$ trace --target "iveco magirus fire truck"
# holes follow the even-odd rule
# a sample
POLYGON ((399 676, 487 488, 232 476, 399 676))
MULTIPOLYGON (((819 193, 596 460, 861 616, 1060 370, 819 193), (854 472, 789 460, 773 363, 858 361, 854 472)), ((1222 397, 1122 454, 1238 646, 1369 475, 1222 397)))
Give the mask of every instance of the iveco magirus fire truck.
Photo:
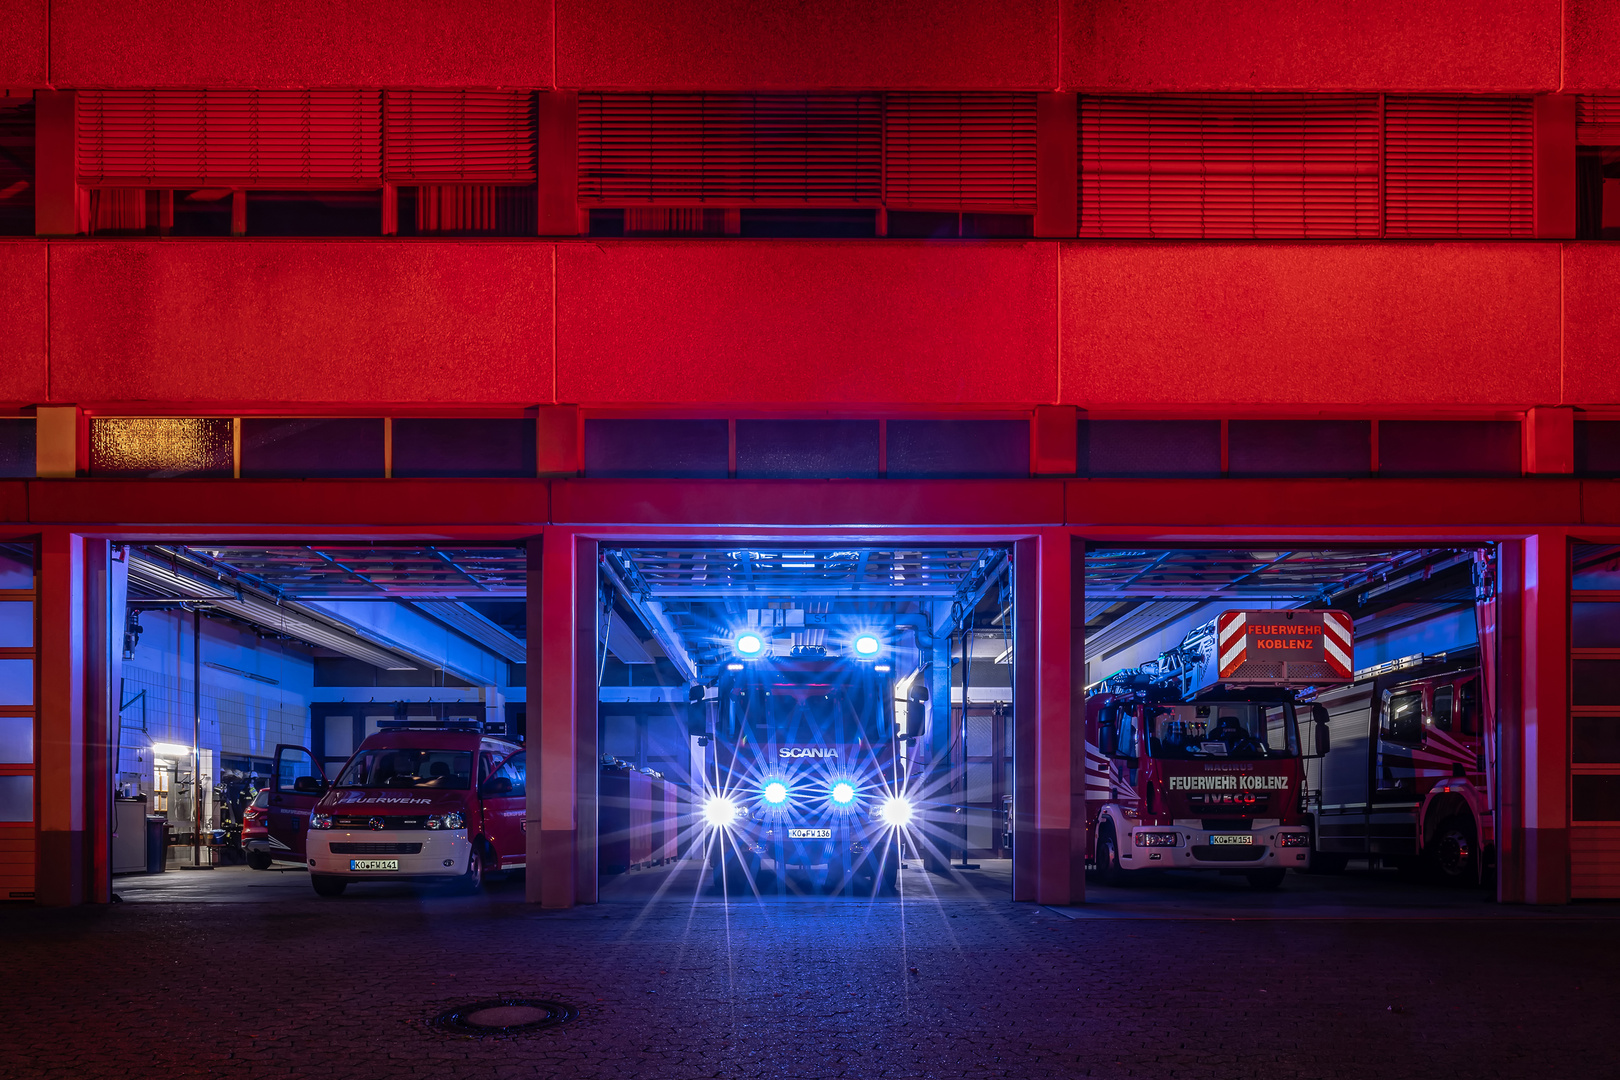
POLYGON ((910 820, 911 808, 900 772, 892 674, 876 634, 855 636, 846 657, 834 658, 818 647, 801 647, 785 658, 767 656, 758 635, 741 634, 721 677, 705 766, 707 791, 700 809, 709 831, 714 886, 733 893, 758 889, 762 871, 773 870, 773 880, 785 887, 790 873, 822 889, 894 890, 899 863, 899 833, 910 820))
MULTIPOLYGON (((1300 689, 1348 683, 1353 673, 1352 618, 1337 610, 1229 611, 1190 632, 1181 645, 1142 667, 1119 672, 1099 685, 1088 700, 1086 727, 1088 848, 1105 883, 1124 884, 1145 869, 1202 869, 1243 873, 1255 888, 1277 888, 1289 867, 1305 868, 1311 842, 1302 807, 1303 770, 1295 699, 1300 689)), ((1312 708, 1313 721, 1324 727, 1327 715, 1312 708)))

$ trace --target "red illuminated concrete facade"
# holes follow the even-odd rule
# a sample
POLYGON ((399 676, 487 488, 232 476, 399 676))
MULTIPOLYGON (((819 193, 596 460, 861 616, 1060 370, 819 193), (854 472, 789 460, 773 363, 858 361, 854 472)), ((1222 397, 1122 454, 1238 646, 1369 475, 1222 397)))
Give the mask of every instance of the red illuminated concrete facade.
MULTIPOLYGON (((94 577, 85 548, 106 539, 233 535, 535 539, 541 546, 530 603, 540 603, 545 801, 531 800, 531 898, 556 907, 591 898, 571 789, 579 710, 574 605, 580 545, 611 535, 786 535, 809 528, 854 536, 988 536, 1036 544, 1041 735, 1031 772, 1033 859, 1019 868, 1020 898, 1060 904, 1083 898, 1068 739, 1075 652, 1073 540, 1224 542, 1233 538, 1499 542, 1520 561, 1503 647, 1520 722, 1512 840, 1504 849, 1503 898, 1554 904, 1569 899, 1567 542, 1620 536, 1620 481, 1572 477, 1571 426, 1525 419, 1549 407, 1620 419, 1620 246, 1547 228, 1524 240, 1084 241, 1058 235, 1020 241, 508 239, 186 239, 68 237, 0 241, 0 413, 73 406, 77 425, 88 415, 512 415, 555 405, 620 416, 1025 415, 1056 405, 1093 418, 1433 418, 1525 420, 1524 476, 1492 480, 606 481, 563 477, 581 465, 566 436, 532 480, 292 482, 53 479, 0 481, 0 535, 41 538, 40 900, 105 900, 92 840, 99 825, 80 625, 94 577)), ((1620 91, 1620 4, 1612 0, 1330 3, 1092 0, 791 4, 641 0, 298 5, 151 0, 136 7, 97 0, 6 0, 0 42, 0 85, 16 91, 205 86, 522 87, 556 91, 995 90, 1072 93, 1329 92, 1561 95, 1620 91)))

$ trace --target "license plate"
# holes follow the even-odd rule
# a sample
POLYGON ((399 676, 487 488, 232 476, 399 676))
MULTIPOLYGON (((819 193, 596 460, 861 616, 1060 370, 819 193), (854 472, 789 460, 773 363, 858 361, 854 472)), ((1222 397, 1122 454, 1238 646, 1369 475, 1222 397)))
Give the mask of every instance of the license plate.
POLYGON ((350 859, 350 871, 397 871, 400 863, 395 859, 350 859))
POLYGON ((788 831, 789 839, 798 840, 831 840, 833 831, 829 828, 790 828, 788 831))
POLYGON ((1253 834, 1245 833, 1241 834, 1215 834, 1210 836, 1209 841, 1211 845, 1252 845, 1254 841, 1253 834))

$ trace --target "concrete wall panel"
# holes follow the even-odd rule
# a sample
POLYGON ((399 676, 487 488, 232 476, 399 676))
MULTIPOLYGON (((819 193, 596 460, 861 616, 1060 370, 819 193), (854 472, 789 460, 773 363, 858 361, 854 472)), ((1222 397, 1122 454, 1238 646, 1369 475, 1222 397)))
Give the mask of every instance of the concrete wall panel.
POLYGON ((46 323, 47 246, 43 243, 23 241, 16 243, 0 243, 0 312, 0 402, 31 404, 45 401, 47 396, 46 323))
POLYGON ((551 246, 545 244, 242 242, 77 242, 52 246, 52 399, 61 401, 344 402, 527 403, 549 398, 551 391, 551 246))
POLYGON ((1559 250, 1557 245, 1301 245, 1066 245, 1062 257, 1062 400, 1084 407, 1317 407, 1436 408, 1555 401, 1559 392, 1559 250))
POLYGON ((916 87, 952 89, 990 87, 1053 88, 1057 77, 1057 0, 999 0, 995 4, 963 0, 790 0, 763 4, 754 0, 556 0, 558 85, 585 88, 681 88, 724 89, 916 87))
POLYGON ((1056 392, 1055 247, 1045 244, 826 243, 797 241, 754 243, 721 241, 564 244, 558 247, 558 400, 591 404, 700 403, 790 404, 796 407, 906 402, 940 406, 1049 401, 1056 392))
POLYGON ((262 0, 236 0, 228 5, 197 0, 146 0, 135 10, 116 0, 53 0, 51 11, 52 76, 55 86, 341 86, 394 85, 421 86, 550 86, 552 57, 550 4, 524 0, 339 0, 317 4, 262 0))
POLYGON ((47 0, 7 0, 0 15, 0 87, 20 88, 45 86, 48 80, 47 65, 47 0))
POLYGON ((1591 243, 1569 245, 1564 251, 1564 376, 1561 401, 1579 405, 1620 405, 1620 303, 1620 245, 1591 243))
POLYGON ((1473 91, 1555 89, 1559 84, 1560 0, 1294 0, 1062 0, 1063 80, 1066 88, 1128 91, 1289 89, 1444 90, 1473 91))
POLYGON ((1620 0, 1566 0, 1565 10, 1564 89, 1569 92, 1592 90, 1620 90, 1620 50, 1615 47, 1620 38, 1620 0))

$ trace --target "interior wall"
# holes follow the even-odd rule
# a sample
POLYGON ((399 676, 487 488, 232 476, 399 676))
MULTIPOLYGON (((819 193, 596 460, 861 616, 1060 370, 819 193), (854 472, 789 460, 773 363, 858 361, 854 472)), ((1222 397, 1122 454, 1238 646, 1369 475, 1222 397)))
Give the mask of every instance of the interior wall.
MULTIPOLYGON (((212 751, 216 771, 222 759, 242 758, 268 760, 278 743, 310 745, 309 702, 315 697, 313 660, 309 651, 296 645, 259 638, 253 631, 235 624, 203 618, 200 747, 212 751), (251 679, 237 671, 275 680, 274 684, 251 679)), ((147 610, 140 615, 143 632, 132 658, 122 661, 123 688, 121 705, 145 691, 145 732, 139 702, 133 702, 119 713, 122 736, 117 772, 120 780, 150 784, 152 773, 150 743, 161 742, 190 745, 193 731, 193 645, 191 613, 147 610)))

